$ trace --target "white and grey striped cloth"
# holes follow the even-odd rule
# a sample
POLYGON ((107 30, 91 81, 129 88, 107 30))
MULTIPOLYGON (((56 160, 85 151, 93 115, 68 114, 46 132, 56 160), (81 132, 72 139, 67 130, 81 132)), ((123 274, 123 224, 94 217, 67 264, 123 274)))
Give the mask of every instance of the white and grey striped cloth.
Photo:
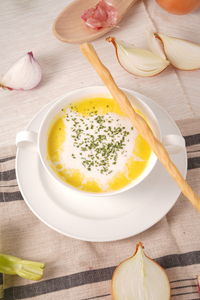
MULTIPOLYGON (((147 254, 153 258, 166 269, 170 280, 172 299, 200 300, 196 277, 200 272, 200 215, 185 198, 181 195, 172 210, 158 223, 148 230, 134 237, 120 241, 103 243, 91 243, 68 238, 50 229, 36 218, 27 207, 17 186, 14 166, 15 160, 15 147, 9 147, 0 150, 0 252, 47 263, 43 279, 38 282, 32 282, 16 276, 0 275, 0 286, 4 286, 4 295, 0 294, 0 298, 7 300, 21 299, 50 300, 56 299, 63 300, 74 300, 111 299, 111 277, 116 265, 134 252, 136 242, 140 241, 144 243, 147 254)), ((178 122, 186 141, 188 156, 188 174, 187 179, 196 192, 200 194, 200 119, 186 120, 178 122)))

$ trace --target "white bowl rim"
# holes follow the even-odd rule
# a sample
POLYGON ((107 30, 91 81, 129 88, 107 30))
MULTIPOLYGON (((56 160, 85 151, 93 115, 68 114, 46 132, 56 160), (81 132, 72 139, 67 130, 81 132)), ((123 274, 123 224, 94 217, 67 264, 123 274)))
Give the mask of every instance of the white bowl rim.
MULTIPOLYGON (((66 189, 74 190, 72 191, 83 194, 86 196, 92 196, 101 197, 117 195, 130 189, 141 183, 151 172, 155 166, 157 161, 156 155, 152 152, 151 156, 145 169, 140 176, 139 176, 134 180, 130 183, 121 189, 110 192, 97 193, 93 192, 88 192, 77 188, 63 181, 52 169, 46 158, 46 142, 44 145, 44 132, 46 131, 45 126, 51 122, 53 118, 48 118, 50 114, 56 110, 61 104, 64 100, 66 98, 72 97, 81 92, 87 92, 89 97, 93 97, 97 96, 100 97, 102 91, 102 96, 107 97, 112 97, 109 92, 105 86, 90 86, 86 87, 73 90, 55 99, 55 104, 51 105, 44 117, 41 123, 38 134, 38 150, 41 161, 45 169, 50 176, 54 178, 58 184, 62 184, 66 189), (99 89, 101 90, 101 92, 95 91, 99 89), (89 94, 94 91, 94 94, 89 95, 89 94), (43 149, 43 151, 40 150, 43 149)), ((153 119, 153 122, 156 124, 157 138, 161 140, 161 133, 159 125, 157 118, 151 109, 144 101, 137 97, 137 101, 148 111, 153 119)), ((119 87, 124 91, 131 96, 130 92, 135 92, 131 90, 119 87)), ((77 96, 76 101, 82 98, 87 97, 85 96, 81 97, 77 96)), ((56 112, 52 114, 56 117, 56 112)), ((64 107, 64 103, 63 105, 60 107, 64 107)))

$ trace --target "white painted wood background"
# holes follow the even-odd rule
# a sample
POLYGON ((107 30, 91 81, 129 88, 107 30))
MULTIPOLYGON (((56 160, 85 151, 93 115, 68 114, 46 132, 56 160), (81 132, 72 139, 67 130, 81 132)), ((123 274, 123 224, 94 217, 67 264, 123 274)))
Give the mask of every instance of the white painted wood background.
MULTIPOLYGON (((69 91, 77 88, 101 84, 100 80, 82 56, 77 45, 65 44, 59 41, 53 36, 51 28, 56 15, 71 1, 67 0, 0 0, 0 77, 16 60, 27 52, 32 51, 42 66, 43 74, 43 79, 41 83, 36 89, 24 92, 0 90, 0 146, 4 146, 14 144, 17 131, 22 130, 38 110, 47 103, 69 91)), ((151 78, 137 78, 124 71, 117 63, 112 45, 107 43, 104 37, 94 42, 97 51, 103 61, 109 68, 120 86, 136 90, 152 98, 166 109, 175 120, 189 118, 194 118, 200 116, 200 71, 175 71, 171 66, 158 76, 151 78)), ((140 1, 132 8, 126 18, 120 23, 120 27, 114 30, 109 34, 133 43, 139 46, 145 46, 145 30, 149 28, 171 35, 188 39, 200 44, 200 10, 188 15, 180 16, 171 15, 161 9, 154 0, 140 1)))

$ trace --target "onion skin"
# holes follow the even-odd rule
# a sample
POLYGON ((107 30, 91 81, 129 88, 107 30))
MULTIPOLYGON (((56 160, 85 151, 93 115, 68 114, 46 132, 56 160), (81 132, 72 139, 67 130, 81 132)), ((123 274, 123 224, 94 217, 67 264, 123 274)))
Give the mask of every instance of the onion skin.
POLYGON ((164 51, 163 46, 163 45, 162 41, 155 36, 155 32, 154 32, 150 30, 146 30, 146 35, 147 43, 149 47, 149 48, 153 53, 158 55, 164 59, 168 60, 167 59, 167 58, 164 51))
POLYGON ((118 61, 122 68, 130 74, 139 77, 137 76, 145 78, 148 77, 153 77, 158 75, 166 69, 170 63, 168 61, 168 64, 164 67, 166 68, 164 68, 157 73, 152 75, 147 75, 149 76, 135 74, 131 72, 121 64, 118 54, 117 46, 116 41, 114 37, 107 37, 106 40, 107 41, 112 43, 115 49, 116 56, 118 61))
POLYGON ((164 9, 170 13, 174 14, 181 15, 187 14, 200 7, 200 1, 198 0, 156 0, 159 5, 164 9))
MULTIPOLYGON (((143 247, 141 248, 144 249, 144 246, 142 242, 140 242, 136 245, 136 249, 133 255, 133 256, 130 257, 121 262, 116 268, 113 273, 112 278, 112 286, 111 290, 112 294, 112 300, 118 300, 118 297, 115 292, 114 285, 114 281, 115 277, 117 274, 119 269, 122 264, 130 259, 136 255, 139 248, 139 247, 143 247)), ((165 270, 155 261, 148 256, 144 253, 146 257, 152 261, 156 264, 157 264, 158 267, 162 269, 162 271, 166 274, 165 270)), ((169 290, 170 292, 168 300, 172 299, 171 298, 171 294, 170 283, 169 284, 169 290)), ((162 300, 161 298, 160 300, 162 300)))

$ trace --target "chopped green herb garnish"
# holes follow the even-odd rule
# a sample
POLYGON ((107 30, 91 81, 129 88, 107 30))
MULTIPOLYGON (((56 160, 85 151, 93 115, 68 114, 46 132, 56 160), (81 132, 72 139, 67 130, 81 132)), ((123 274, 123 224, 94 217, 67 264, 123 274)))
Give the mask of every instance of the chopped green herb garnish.
MULTIPOLYGON (((73 143, 74 147, 79 148, 78 156, 81 161, 83 166, 89 171, 92 171, 94 167, 102 174, 107 175, 112 173, 113 165, 116 165, 121 154, 126 153, 125 148, 126 144, 129 140, 128 141, 127 136, 131 133, 125 129, 127 128, 121 124, 119 118, 114 121, 111 115, 107 114, 103 115, 99 115, 97 111, 95 106, 92 106, 93 111, 89 113, 90 123, 88 123, 87 117, 80 116, 77 112, 73 110, 73 115, 69 112, 66 116, 66 121, 70 123, 72 135, 73 143)), ((75 159, 76 157, 73 153, 71 158, 75 159)), ((71 110, 76 107, 71 106, 71 110)), ((106 105, 107 109, 110 105, 106 105)), ((130 128, 133 130, 133 127, 130 128)))

